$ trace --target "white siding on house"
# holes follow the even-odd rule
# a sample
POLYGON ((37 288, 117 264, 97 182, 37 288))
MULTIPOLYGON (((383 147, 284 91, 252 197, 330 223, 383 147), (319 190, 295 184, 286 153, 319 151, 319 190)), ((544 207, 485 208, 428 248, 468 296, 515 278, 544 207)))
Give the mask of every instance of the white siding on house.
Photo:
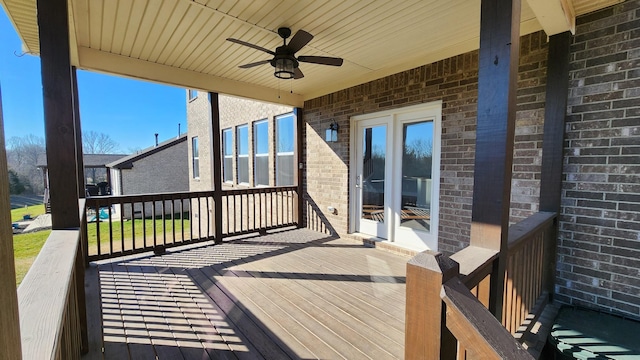
POLYGON ((109 169, 110 173, 111 187, 112 195, 116 196, 118 195, 122 195, 122 190, 121 177, 120 170, 118 169, 109 169))

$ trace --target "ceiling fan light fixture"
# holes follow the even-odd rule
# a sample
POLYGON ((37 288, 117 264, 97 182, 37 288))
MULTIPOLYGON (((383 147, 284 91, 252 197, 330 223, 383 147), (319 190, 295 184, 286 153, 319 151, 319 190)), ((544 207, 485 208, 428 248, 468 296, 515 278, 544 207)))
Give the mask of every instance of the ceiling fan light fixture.
POLYGON ((296 57, 296 52, 303 48, 313 39, 313 35, 301 29, 297 31, 291 40, 287 43, 287 39, 291 34, 291 29, 284 27, 278 28, 278 34, 283 40, 283 45, 278 47, 273 51, 260 46, 237 39, 231 38, 227 38, 228 41, 273 55, 273 58, 269 60, 263 60, 238 66, 240 68, 247 69, 269 63, 274 69, 274 76, 281 79, 301 79, 305 77, 299 66, 299 62, 303 62, 322 65, 341 66, 343 62, 342 58, 319 56, 300 56, 296 57))
POLYGON ((275 58, 275 70, 274 74, 277 78, 284 79, 290 79, 294 78, 295 74, 295 63, 293 59, 287 58, 281 57, 283 58, 275 58))

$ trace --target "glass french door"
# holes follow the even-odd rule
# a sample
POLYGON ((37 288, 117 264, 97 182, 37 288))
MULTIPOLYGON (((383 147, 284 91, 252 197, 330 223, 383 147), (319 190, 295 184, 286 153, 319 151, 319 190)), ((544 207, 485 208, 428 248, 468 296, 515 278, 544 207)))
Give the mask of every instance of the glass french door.
POLYGON ((414 109, 417 111, 402 111, 359 120, 355 117, 355 176, 353 182, 355 217, 355 232, 377 237, 414 250, 437 249, 437 222, 439 182, 432 179, 439 179, 440 108, 414 109))
POLYGON ((397 145, 395 156, 395 193, 399 195, 394 198, 394 240, 398 245, 418 249, 437 249, 437 240, 433 235, 434 230, 432 226, 433 200, 433 150, 434 136, 433 138, 434 123, 433 119, 411 119, 406 121, 399 121, 396 125, 396 141, 397 145))
POLYGON ((356 147, 357 157, 355 188, 359 212, 358 231, 384 239, 388 238, 389 209, 386 205, 388 201, 386 194, 388 185, 386 181, 387 173, 387 148, 388 140, 387 125, 388 119, 382 118, 361 122, 358 127, 357 148, 356 147))

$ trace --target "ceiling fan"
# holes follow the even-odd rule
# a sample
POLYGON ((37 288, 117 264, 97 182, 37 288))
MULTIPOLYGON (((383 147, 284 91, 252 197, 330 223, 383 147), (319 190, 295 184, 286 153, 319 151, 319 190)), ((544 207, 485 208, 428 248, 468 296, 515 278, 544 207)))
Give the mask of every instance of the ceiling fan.
POLYGON ((295 53, 301 49, 313 39, 314 36, 303 30, 298 30, 287 45, 286 39, 291 35, 291 29, 282 26, 278 31, 279 36, 283 38, 283 45, 276 48, 275 52, 259 46, 240 40, 228 37, 228 41, 249 47, 273 55, 272 59, 260 61, 239 66, 244 69, 270 63, 275 69, 274 75, 279 78, 286 79, 299 79, 305 77, 299 67, 299 62, 302 62, 334 66, 341 66, 343 62, 341 58, 318 56, 295 56, 295 53))

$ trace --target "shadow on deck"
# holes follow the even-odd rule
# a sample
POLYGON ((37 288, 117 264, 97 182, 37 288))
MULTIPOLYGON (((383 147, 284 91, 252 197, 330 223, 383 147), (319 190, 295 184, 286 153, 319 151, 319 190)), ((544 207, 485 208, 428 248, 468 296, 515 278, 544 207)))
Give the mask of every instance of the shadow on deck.
POLYGON ((91 352, 83 358, 103 358, 99 348, 104 348, 104 359, 249 359, 370 358, 377 359, 402 358, 404 354, 405 274, 408 257, 366 247, 354 242, 303 229, 278 232, 263 236, 237 238, 215 246, 205 243, 185 249, 178 248, 161 256, 142 256, 117 259, 93 264, 87 272, 87 293, 91 352))

